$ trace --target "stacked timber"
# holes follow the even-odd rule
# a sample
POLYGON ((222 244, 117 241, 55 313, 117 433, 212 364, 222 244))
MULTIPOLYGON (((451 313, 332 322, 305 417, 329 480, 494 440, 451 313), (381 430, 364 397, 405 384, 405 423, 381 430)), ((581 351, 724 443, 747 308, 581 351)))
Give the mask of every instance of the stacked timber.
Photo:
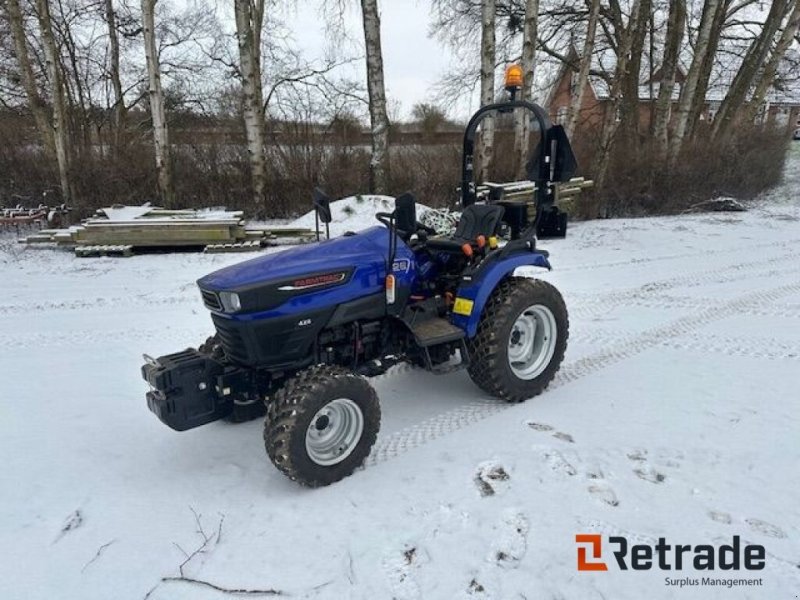
POLYGON ((251 251, 273 244, 280 238, 290 238, 295 241, 304 241, 311 238, 312 232, 306 229, 283 229, 246 225, 241 211, 212 210, 168 210, 148 205, 138 207, 130 206, 117 206, 101 209, 91 218, 84 220, 81 225, 62 229, 45 229, 20 241, 28 244, 47 243, 73 248, 77 256, 129 256, 139 250, 179 250, 194 249, 212 252, 232 252, 251 251))

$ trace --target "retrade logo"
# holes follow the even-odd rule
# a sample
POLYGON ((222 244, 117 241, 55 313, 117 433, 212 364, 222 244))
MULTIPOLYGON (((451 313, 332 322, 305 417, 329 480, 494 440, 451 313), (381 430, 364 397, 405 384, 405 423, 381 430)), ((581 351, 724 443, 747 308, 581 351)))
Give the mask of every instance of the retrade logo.
POLYGON ((579 571, 608 571, 607 565, 600 560, 602 553, 602 538, 600 534, 576 534, 575 540, 578 545, 577 552, 577 567, 579 571), (592 563, 587 559, 587 550, 591 550, 592 563))
MULTIPOLYGON (((756 544, 742 544, 740 536, 733 536, 731 543, 714 546, 707 544, 668 544, 665 538, 659 538, 655 545, 643 544, 630 544, 627 538, 620 536, 612 536, 608 538, 611 554, 619 570, 645 570, 680 571, 687 567, 698 571, 731 570, 743 570, 757 571, 765 569, 766 551, 764 546, 756 544)), ((575 539, 577 546, 577 571, 608 571, 608 566, 603 559, 603 539, 601 534, 576 534, 575 539)))

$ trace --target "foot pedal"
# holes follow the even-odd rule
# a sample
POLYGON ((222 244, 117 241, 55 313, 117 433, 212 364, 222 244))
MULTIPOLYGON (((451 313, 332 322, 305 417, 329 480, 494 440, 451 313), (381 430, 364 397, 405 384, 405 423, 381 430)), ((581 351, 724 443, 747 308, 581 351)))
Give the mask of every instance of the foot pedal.
POLYGON ((416 342, 418 346, 425 348, 439 344, 463 340, 466 334, 464 330, 454 325, 445 319, 441 318, 432 318, 414 324, 410 326, 416 342))

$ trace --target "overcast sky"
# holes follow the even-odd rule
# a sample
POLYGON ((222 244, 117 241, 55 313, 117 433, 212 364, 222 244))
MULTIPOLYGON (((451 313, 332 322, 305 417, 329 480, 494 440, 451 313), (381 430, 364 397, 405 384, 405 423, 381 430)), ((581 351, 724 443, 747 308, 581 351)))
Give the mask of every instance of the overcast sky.
MULTIPOLYGON (((392 109, 399 111, 399 117, 407 117, 413 104, 429 100, 429 92, 434 83, 447 75, 452 59, 450 51, 434 38, 429 37, 430 23, 429 1, 425 0, 379 0, 386 92, 392 109)), ((309 58, 323 55, 327 42, 324 27, 319 11, 319 0, 307 2, 298 1, 293 9, 284 9, 283 20, 294 33, 297 47, 309 58)), ((355 51, 363 54, 363 33, 359 0, 350 0, 346 21, 346 25, 354 41, 359 44, 355 51)), ((354 74, 365 78, 365 65, 360 61, 354 74)), ((455 110, 452 116, 459 116, 455 110)))

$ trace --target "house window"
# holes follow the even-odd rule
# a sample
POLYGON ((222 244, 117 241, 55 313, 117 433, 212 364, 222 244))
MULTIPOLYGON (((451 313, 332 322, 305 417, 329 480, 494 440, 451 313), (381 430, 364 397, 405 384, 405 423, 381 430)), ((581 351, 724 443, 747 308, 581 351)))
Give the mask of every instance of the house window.
POLYGON ((568 106, 560 106, 557 111, 557 115, 556 120, 557 124, 561 125, 565 125, 567 121, 568 111, 568 106))
POLYGON ((573 73, 570 77, 570 93, 571 97, 576 97, 578 92, 578 79, 577 75, 573 73))
POLYGON ((787 126, 789 122, 790 116, 790 110, 786 107, 780 107, 777 112, 775 119, 776 125, 783 127, 787 126))

